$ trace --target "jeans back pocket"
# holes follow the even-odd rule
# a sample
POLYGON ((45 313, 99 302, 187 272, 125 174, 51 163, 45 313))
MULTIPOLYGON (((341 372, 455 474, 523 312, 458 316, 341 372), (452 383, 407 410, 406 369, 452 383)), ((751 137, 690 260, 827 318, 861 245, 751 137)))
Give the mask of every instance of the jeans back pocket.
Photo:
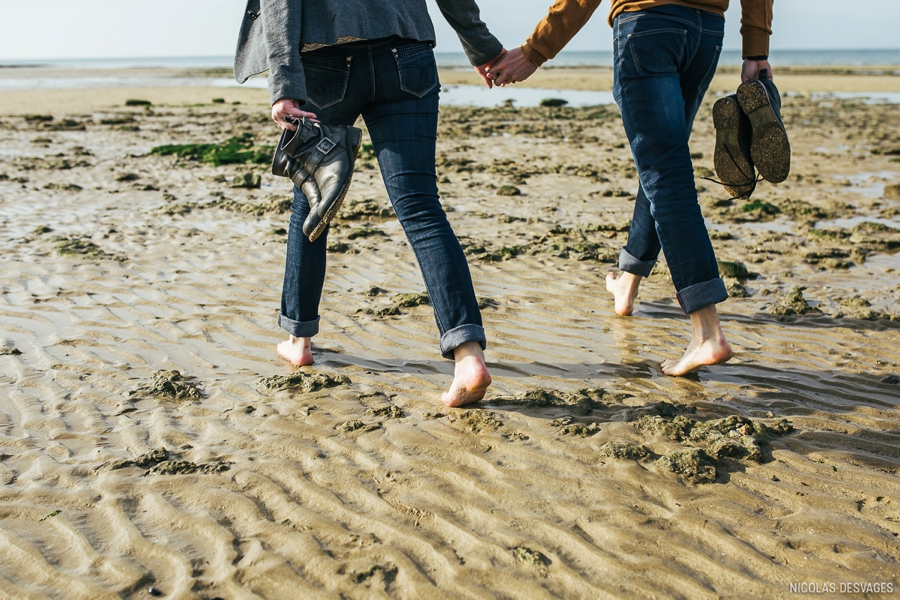
POLYGON ((399 74, 400 88, 406 92, 420 98, 432 91, 439 83, 436 63, 432 49, 429 44, 423 42, 399 46, 392 48, 392 53, 396 61, 399 74))
POLYGON ((351 56, 316 56, 312 54, 301 54, 307 91, 308 99, 311 103, 320 108, 325 108, 341 102, 344 98, 348 84, 351 62, 351 56))
POLYGON ((636 77, 671 74, 677 73, 684 56, 687 43, 687 33, 684 29, 672 28, 639 31, 629 34, 623 39, 619 40, 620 46, 619 51, 623 76, 636 77))

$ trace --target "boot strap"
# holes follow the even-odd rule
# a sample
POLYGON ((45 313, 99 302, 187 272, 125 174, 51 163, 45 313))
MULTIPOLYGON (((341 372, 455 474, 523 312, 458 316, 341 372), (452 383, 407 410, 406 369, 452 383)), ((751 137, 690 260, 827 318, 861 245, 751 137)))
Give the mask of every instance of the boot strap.
POLYGON ((303 162, 303 166, 310 174, 314 173, 324 158, 333 150, 338 147, 341 138, 340 134, 330 134, 332 135, 322 137, 316 146, 311 152, 309 157, 303 162))

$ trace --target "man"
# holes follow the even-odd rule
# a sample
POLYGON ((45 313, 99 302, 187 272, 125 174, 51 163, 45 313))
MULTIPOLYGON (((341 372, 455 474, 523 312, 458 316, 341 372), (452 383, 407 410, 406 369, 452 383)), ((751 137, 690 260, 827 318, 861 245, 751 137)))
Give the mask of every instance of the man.
MULTIPOLYGON (((724 34, 724 15, 729 0, 613 0, 608 23, 614 28, 614 96, 620 109, 640 181, 628 242, 619 257, 620 274, 609 273, 605 285, 614 296, 616 314, 631 315, 641 280, 650 275, 661 248, 665 254, 680 305, 692 321, 692 339, 682 358, 663 361, 661 370, 668 375, 681 376, 703 366, 727 362, 733 354, 721 328, 716 305, 728 297, 699 206, 688 144, 693 121, 716 69, 724 34)), ((557 0, 526 42, 488 66, 489 77, 499 86, 523 81, 547 60, 553 58, 591 17, 601 0, 557 0)), ((772 76, 768 56, 773 0, 742 0, 743 81, 772 76)))

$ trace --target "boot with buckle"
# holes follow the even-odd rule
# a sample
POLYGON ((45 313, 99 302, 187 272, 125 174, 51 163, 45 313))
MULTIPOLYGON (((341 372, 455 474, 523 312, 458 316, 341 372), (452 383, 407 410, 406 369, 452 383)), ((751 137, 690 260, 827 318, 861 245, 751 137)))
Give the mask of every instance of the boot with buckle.
POLYGON ((769 79, 766 70, 762 70, 759 80, 749 80, 741 84, 737 91, 737 99, 743 111, 748 117, 752 126, 751 155, 756 168, 764 179, 772 183, 783 182, 788 176, 790 171, 791 155, 790 145, 780 112, 781 98, 773 81, 769 79))
POLYGON ((310 212, 303 224, 302 229, 311 242, 318 238, 339 209, 351 182, 355 160, 361 144, 361 129, 350 126, 338 126, 315 123, 305 118, 296 122, 297 131, 284 130, 275 152, 272 168, 273 175, 288 177, 307 197, 310 207, 310 212))

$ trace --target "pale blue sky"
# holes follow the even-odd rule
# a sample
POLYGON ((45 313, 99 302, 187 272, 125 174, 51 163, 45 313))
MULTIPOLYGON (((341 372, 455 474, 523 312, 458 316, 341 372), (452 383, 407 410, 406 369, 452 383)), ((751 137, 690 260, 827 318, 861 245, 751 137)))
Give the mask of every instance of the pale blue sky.
MULTIPOLYGON (((3 2, 3 15, 0 21, 0 59, 156 57, 161 56, 212 56, 232 54, 245 0, 23 0, 19 2, 3 2)), ((804 49, 900 48, 900 0, 776 0, 773 48, 804 49)), ((545 12, 551 0, 481 0, 483 19, 508 48, 520 44, 545 12)), ((611 32, 605 21, 609 0, 601 4, 597 15, 567 47, 573 50, 605 50, 611 47, 611 32)), ((457 51, 461 49, 455 35, 442 19, 433 0, 427 0, 436 26, 439 51, 457 51)), ((732 0, 727 16, 728 26, 726 48, 739 49, 739 0, 732 0)))

